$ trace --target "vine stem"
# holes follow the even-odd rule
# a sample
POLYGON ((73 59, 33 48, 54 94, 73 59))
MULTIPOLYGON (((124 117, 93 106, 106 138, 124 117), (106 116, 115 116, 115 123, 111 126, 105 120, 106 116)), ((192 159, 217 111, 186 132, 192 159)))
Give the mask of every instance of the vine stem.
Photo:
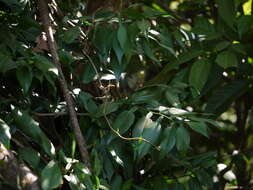
POLYGON ((53 34, 53 30, 51 24, 50 25, 50 20, 47 2, 44 0, 38 0, 38 2, 37 2, 40 18, 42 25, 46 34, 48 46, 52 57, 53 62, 56 66, 58 69, 59 74, 58 78, 62 91, 65 101, 66 101, 71 123, 77 142, 79 150, 82 160, 90 170, 91 172, 91 165, 86 143, 81 131, 78 121, 77 116, 75 109, 73 97, 72 97, 62 70, 61 65, 57 51, 57 45, 54 38, 53 34))

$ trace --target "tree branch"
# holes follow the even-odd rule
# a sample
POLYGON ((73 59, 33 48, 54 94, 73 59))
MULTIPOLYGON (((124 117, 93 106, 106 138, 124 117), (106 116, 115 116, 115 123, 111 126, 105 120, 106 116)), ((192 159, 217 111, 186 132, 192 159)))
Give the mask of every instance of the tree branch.
POLYGON ((40 19, 42 23, 42 25, 46 34, 48 44, 50 52, 52 56, 53 62, 57 67, 59 72, 59 76, 58 78, 63 94, 65 100, 67 104, 68 110, 70 117, 70 119, 73 129, 77 142, 81 156, 82 160, 91 171, 91 166, 88 152, 86 143, 83 136, 81 132, 76 113, 73 99, 68 88, 67 83, 62 70, 57 51, 57 47, 53 34, 52 25, 51 27, 49 13, 47 4, 45 0, 38 0, 38 8, 40 15, 40 19))
POLYGON ((0 173, 6 181, 9 184, 13 187, 18 188, 20 185, 22 189, 27 190, 41 190, 38 176, 35 175, 24 163, 20 164, 18 164, 17 160, 12 152, 6 149, 4 145, 0 142, 0 163, 1 161, 0 168, 0 173))

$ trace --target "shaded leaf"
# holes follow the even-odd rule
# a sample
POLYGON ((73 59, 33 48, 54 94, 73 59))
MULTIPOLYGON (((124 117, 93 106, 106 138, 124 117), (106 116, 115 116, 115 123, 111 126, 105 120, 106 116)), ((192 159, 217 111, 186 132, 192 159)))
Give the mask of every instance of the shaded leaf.
POLYGON ((22 148, 18 150, 19 156, 21 158, 26 162, 34 169, 38 169, 40 160, 40 154, 33 149, 28 147, 24 147, 26 148, 22 148))
POLYGON ((74 26, 76 27, 71 28, 64 32, 63 36, 63 40, 67 43, 72 43, 76 38, 77 40, 77 38, 80 34, 80 28, 78 26, 74 26))
POLYGON ((55 154, 55 149, 52 143, 40 128, 39 125, 40 124, 31 118, 31 116, 26 112, 24 112, 20 110, 15 109, 13 113, 13 117, 16 125, 15 126, 21 130, 24 133, 30 137, 41 146, 46 153, 50 156, 54 156, 55 154))
POLYGON ((112 127, 121 134, 125 133, 131 126, 133 124, 135 117, 133 113, 134 112, 128 111, 124 111, 120 113, 116 119, 117 120, 113 123, 112 127))
POLYGON ((189 122, 187 123, 190 128, 196 132, 202 134, 204 136, 208 137, 208 129, 207 125, 203 122, 189 122))
POLYGON ((117 37, 121 48, 124 49, 125 47, 125 46, 127 39, 127 33, 126 29, 124 25, 120 24, 120 26, 117 32, 117 37))
POLYGON ((28 68, 24 67, 20 67, 22 68, 18 68, 16 73, 18 81, 21 86, 23 90, 24 94, 28 94, 27 93, 31 85, 33 77, 33 74, 28 68))
POLYGON ((85 64, 84 69, 84 71, 81 76, 81 81, 84 83, 89 83, 95 79, 96 73, 92 65, 90 64, 85 64))
POLYGON ((163 132, 163 138, 162 138, 163 140, 160 145, 161 151, 161 156, 163 157, 164 155, 172 150, 176 143, 176 127, 170 127, 166 128, 163 132))
POLYGON ((185 151, 189 148, 190 140, 189 131, 188 133, 187 129, 182 126, 181 126, 177 128, 176 135, 176 146, 178 150, 178 151, 185 152, 187 152, 185 151))
POLYGON ((208 78, 209 72, 210 72, 211 64, 208 60, 204 59, 202 59, 193 63, 193 65, 192 65, 189 77, 189 83, 199 91, 201 91, 201 90, 205 84, 208 78))
POLYGON ((44 190, 48 190, 53 189, 59 187, 62 182, 62 176, 61 171, 59 167, 58 163, 52 160, 47 165, 43 170, 41 173, 41 181, 42 189, 44 190))
POLYGON ((248 85, 247 81, 241 80, 235 80, 237 81, 232 81, 216 90, 209 99, 207 103, 205 111, 209 113, 212 113, 216 115, 217 116, 225 111, 228 107, 234 100, 240 96, 248 89, 248 85))
POLYGON ((235 13, 236 15, 234 4, 234 0, 219 0, 217 1, 218 5, 218 12, 220 17, 232 28, 233 28, 234 18, 235 20, 235 13))
POLYGON ((238 61, 236 56, 233 52, 229 51, 223 51, 225 52, 221 52, 220 55, 219 53, 216 59, 217 64, 224 68, 225 69, 230 67, 234 67, 238 66, 238 61))

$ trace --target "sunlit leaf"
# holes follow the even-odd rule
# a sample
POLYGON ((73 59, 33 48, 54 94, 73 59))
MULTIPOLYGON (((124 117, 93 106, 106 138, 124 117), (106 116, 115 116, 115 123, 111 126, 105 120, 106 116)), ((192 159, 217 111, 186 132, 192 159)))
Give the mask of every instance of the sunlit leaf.
POLYGON ((0 142, 3 143, 3 144, 8 150, 10 147, 10 141, 11 137, 10 128, 1 118, 0 120, 0 142))

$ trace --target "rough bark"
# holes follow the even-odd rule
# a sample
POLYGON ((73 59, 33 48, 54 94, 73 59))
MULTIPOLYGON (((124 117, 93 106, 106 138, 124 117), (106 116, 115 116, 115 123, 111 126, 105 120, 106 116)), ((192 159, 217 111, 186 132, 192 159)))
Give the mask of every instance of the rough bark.
MULTIPOLYGON (((21 187, 21 189, 28 190, 41 190, 40 185, 39 178, 23 163, 19 164, 16 159, 14 154, 11 151, 7 150, 5 146, 0 142, 0 163, 1 161, 0 168, 0 173, 3 178, 4 178, 5 182, 15 188, 21 187)), ((12 188, 2 187, 1 186, 1 190, 3 188, 7 190, 12 188)))

